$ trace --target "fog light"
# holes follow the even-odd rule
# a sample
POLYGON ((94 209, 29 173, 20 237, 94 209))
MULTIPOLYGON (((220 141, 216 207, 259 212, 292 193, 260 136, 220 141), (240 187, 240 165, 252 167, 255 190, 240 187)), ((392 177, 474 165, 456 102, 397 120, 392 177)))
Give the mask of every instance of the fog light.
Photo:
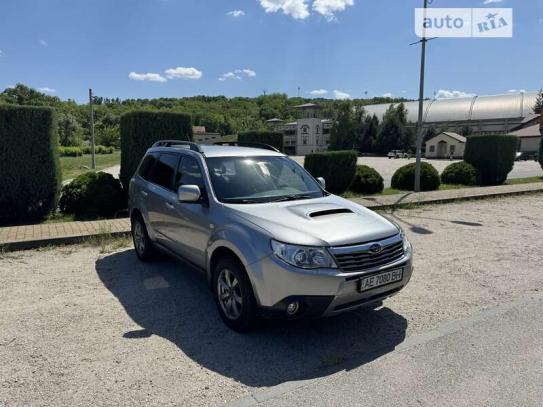
POLYGON ((299 304, 296 300, 296 302, 291 302, 293 303, 288 304, 287 309, 287 313, 290 315, 294 315, 299 309, 299 304))

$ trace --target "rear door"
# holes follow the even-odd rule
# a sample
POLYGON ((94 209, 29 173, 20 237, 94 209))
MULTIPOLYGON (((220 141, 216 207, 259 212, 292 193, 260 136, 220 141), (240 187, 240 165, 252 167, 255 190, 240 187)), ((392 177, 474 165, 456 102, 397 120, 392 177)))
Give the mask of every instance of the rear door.
POLYGON ((174 189, 174 180, 180 157, 179 153, 160 153, 156 162, 151 172, 148 186, 146 199, 148 203, 147 205, 148 219, 157 241, 162 244, 169 247, 175 246, 170 239, 175 206, 176 196, 174 189))

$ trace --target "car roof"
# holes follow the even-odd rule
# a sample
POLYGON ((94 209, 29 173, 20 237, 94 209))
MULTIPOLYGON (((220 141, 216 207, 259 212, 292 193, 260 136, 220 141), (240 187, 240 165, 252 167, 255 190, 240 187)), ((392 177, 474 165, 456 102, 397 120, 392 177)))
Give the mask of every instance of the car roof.
MULTIPOLYGON (((255 148, 251 147, 235 146, 205 145, 199 145, 200 150, 206 158, 215 157, 233 157, 237 156, 241 157, 256 156, 285 156, 285 154, 271 150, 255 148)), ((187 147, 179 146, 173 146, 169 147, 153 147, 148 151, 165 152, 174 150, 191 151, 187 147)))

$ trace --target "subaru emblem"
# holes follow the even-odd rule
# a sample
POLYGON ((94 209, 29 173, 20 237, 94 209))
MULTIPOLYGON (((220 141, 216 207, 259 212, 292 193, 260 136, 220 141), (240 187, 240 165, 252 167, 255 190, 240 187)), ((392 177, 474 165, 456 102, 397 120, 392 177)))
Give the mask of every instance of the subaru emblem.
POLYGON ((383 248, 382 248, 381 244, 377 243, 373 243, 369 248, 369 251, 373 254, 377 254, 381 252, 383 248))

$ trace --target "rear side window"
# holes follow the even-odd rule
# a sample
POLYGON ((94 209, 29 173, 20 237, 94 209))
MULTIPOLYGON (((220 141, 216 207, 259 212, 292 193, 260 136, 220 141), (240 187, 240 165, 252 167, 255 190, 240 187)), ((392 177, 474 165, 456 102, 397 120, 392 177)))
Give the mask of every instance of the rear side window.
POLYGON ((156 184, 168 189, 173 190, 173 182, 179 158, 179 156, 175 154, 160 154, 152 170, 151 174, 150 181, 156 184))
POLYGON ((148 154, 144 159, 142 163, 139 168, 138 173, 142 178, 146 180, 150 180, 150 176, 152 168, 156 161, 156 156, 152 155, 154 154, 148 154))

